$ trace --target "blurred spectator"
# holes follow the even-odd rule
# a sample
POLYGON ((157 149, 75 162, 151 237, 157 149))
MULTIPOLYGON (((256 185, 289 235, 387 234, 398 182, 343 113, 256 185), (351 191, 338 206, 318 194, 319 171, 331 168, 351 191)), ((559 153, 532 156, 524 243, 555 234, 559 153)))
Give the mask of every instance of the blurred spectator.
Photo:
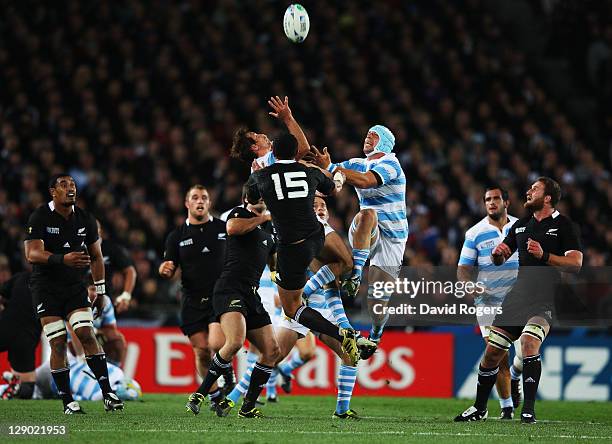
MULTIPOLYGON (((559 104, 536 79, 523 56, 478 1, 376 2, 365 9, 352 2, 318 4, 309 10, 312 28, 304 44, 294 45, 283 35, 281 3, 260 1, 87 2, 61 0, 53 2, 12 2, 0 10, 0 147, 0 252, 6 255, 13 271, 23 269, 22 233, 28 213, 49 199, 45 184, 51 174, 68 169, 80 185, 80 206, 93 212, 107 229, 109 237, 129 248, 139 276, 133 299, 141 306, 176 303, 176 285, 159 281, 156 275, 166 233, 184 220, 183 194, 193 182, 207 185, 218 214, 239 202, 241 186, 248 176, 248 167, 228 158, 232 132, 242 123, 271 135, 279 131, 265 104, 269 95, 289 95, 293 112, 314 145, 329 147, 335 161, 360 155, 363 138, 371 124, 382 122, 396 134, 396 152, 406 172, 410 235, 405 259, 409 264, 454 263, 465 229, 483 216, 481 196, 487 182, 498 182, 510 191, 512 215, 522 216, 525 190, 538 175, 548 174, 559 180, 565 192, 562 209, 580 224, 585 245, 598 251, 609 265, 612 240, 610 221, 612 194, 608 159, 596 158, 559 104)), ((589 70, 596 85, 611 78, 600 73, 609 71, 609 25, 601 26, 589 50, 589 70)), ((329 203, 334 227, 344 232, 358 208, 354 190, 346 190, 329 203)))

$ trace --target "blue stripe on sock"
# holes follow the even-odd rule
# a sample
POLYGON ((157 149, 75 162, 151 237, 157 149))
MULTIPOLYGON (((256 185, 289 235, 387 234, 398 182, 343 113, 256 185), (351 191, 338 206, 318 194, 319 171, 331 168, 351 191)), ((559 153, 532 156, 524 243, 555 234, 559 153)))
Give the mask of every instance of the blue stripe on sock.
POLYGON ((352 392, 356 381, 357 368, 344 365, 341 365, 337 380, 338 390, 336 412, 339 414, 346 413, 350 407, 350 400, 352 396, 352 392))

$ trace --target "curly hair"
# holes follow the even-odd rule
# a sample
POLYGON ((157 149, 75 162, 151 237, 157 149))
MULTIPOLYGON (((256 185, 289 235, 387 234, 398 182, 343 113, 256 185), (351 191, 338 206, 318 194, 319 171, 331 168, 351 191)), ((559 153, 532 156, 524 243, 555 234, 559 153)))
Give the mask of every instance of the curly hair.
POLYGON ((238 159, 244 162, 249 163, 253 161, 256 157, 255 153, 250 148, 257 142, 251 137, 246 135, 252 131, 245 127, 240 127, 234 134, 231 148, 230 152, 230 156, 238 159))

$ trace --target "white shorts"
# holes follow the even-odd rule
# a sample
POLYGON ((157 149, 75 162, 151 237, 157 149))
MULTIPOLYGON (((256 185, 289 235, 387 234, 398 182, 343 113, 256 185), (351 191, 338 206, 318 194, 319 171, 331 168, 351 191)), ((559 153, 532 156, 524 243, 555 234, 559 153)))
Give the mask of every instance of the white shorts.
MULTIPOLYGON (((395 278, 399 277, 404 255, 407 239, 400 242, 394 241, 381 234, 377 224, 371 234, 370 255, 370 265, 376 266, 395 278)), ((353 248, 353 234, 356 228, 354 219, 350 226, 349 235, 349 243, 353 248)))
MULTIPOLYGON (((480 316, 477 316, 477 320, 481 333, 482 337, 484 338, 488 337, 490 330, 491 325, 492 325, 495 318, 495 313, 491 314, 484 314, 480 316)), ((487 305, 487 307, 495 307, 491 305, 487 305)))
MULTIPOLYGON (((300 337, 304 337, 309 333, 310 329, 300 324, 294 320, 284 315, 284 313, 280 316, 280 320, 276 328, 285 328, 296 332, 300 337)), ((330 309, 325 308, 323 309, 314 309, 317 311, 326 319, 335 325, 337 325, 330 309)))
POLYGON ((269 315, 273 326, 276 326, 280 321, 281 317, 277 313, 277 309, 274 298, 275 293, 274 289, 268 288, 259 288, 258 292, 261 298, 262 304, 269 315))
POLYGON ((317 216, 317 218, 324 228, 324 232, 325 236, 326 236, 332 232, 334 232, 334 230, 329 224, 329 223, 322 219, 317 216))

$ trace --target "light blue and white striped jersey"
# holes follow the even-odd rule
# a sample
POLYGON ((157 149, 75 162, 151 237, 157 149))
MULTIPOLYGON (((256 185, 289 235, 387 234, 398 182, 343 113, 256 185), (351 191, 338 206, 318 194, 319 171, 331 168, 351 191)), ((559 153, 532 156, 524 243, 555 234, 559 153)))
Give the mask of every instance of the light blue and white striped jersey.
POLYGON ((372 160, 365 158, 355 158, 333 165, 363 173, 370 171, 376 172, 382 179, 382 185, 367 189, 355 188, 359 199, 361 209, 373 209, 377 212, 379 232, 392 242, 406 242, 409 233, 406 209, 406 178, 399 161, 393 153, 388 153, 382 157, 372 160))
POLYGON ((503 226, 502 231, 490 224, 487 216, 467 230, 458 265, 478 266, 478 281, 486 284, 486 294, 475 299, 476 304, 498 305, 502 303, 505 296, 511 289, 517 277, 519 266, 518 254, 516 251, 502 266, 497 266, 492 263, 491 254, 493 250, 507 235, 517 218, 513 216, 508 215, 509 222, 503 226))
POLYGON ((112 324, 116 324, 116 320, 113 303, 109 297, 105 294, 105 306, 103 310, 102 315, 93 321, 93 325, 96 330, 104 326, 112 324))
MULTIPOLYGON (((328 307, 323 288, 319 288, 307 298, 307 306, 316 309, 327 309, 328 307)), ((312 277, 314 273, 308 268, 306 271, 308 278, 312 277)))
MULTIPOLYGON (((85 400, 91 400, 95 401, 103 399, 103 394, 95 377, 86 362, 75 359, 71 359, 69 364, 70 372, 70 386, 74 399, 78 401, 85 400)), ((124 372, 117 366, 107 362, 109 378, 109 382, 112 388, 124 378, 124 372)), ((52 383, 52 390, 56 393, 57 389, 54 383, 52 383)))
MULTIPOLYGON (((264 168, 276 163, 276 159, 274 155, 272 150, 269 151, 269 152, 262 156, 257 158, 256 161, 262 168, 264 168)), ((253 169, 251 169, 251 172, 253 172, 253 169)))
POLYGON ((260 294, 264 307, 267 303, 270 307, 274 307, 277 312, 280 310, 280 307, 275 307, 274 297, 277 292, 276 284, 272 281, 269 267, 270 266, 266 265, 260 279, 258 293, 260 294))

